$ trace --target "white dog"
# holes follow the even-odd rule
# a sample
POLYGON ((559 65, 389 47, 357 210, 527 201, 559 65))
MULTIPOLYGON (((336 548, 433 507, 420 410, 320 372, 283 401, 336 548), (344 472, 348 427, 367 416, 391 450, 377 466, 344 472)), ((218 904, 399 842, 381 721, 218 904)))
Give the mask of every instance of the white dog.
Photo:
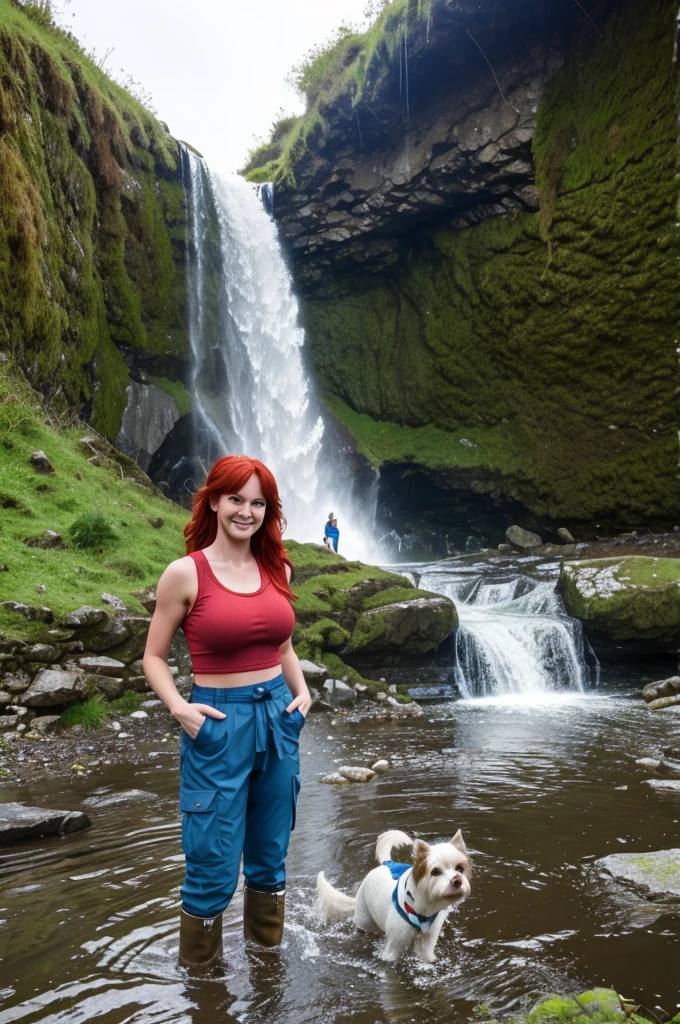
POLYGON ((430 845, 420 839, 413 840, 403 832, 391 829, 378 837, 375 856, 381 865, 367 874, 355 898, 334 889, 326 880, 323 871, 317 877, 317 910, 324 924, 353 917, 356 927, 365 932, 386 934, 386 942, 380 957, 389 961, 396 960, 413 946, 416 958, 430 963, 435 961, 434 950, 443 924, 452 907, 462 902, 471 892, 471 868, 460 829, 450 842, 430 845), (396 864, 390 859, 393 848, 411 847, 414 860, 413 865, 396 864))

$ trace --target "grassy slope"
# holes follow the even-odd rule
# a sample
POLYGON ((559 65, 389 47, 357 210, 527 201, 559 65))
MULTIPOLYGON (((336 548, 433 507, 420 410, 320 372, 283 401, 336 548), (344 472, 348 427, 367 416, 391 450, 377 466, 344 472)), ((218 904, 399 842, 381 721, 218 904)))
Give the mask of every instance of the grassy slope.
MULTIPOLYGON (((45 424, 37 400, 18 375, 5 366, 0 368, 0 562, 8 566, 8 572, 0 572, 0 600, 17 600, 32 605, 46 605, 58 614, 86 604, 104 607, 100 594, 108 591, 122 598, 131 610, 144 611, 132 594, 155 582, 168 562, 184 554, 182 530, 187 520, 187 512, 161 496, 150 484, 148 488, 121 478, 120 468, 111 462, 97 467, 90 460, 92 450, 78 441, 93 434, 86 424, 58 431, 45 424), (23 544, 25 538, 41 535, 46 529, 57 530, 68 543, 68 528, 84 511, 100 510, 113 528, 117 539, 100 552, 74 549, 64 550, 33 549, 23 544), (38 475, 27 460, 38 448, 45 451, 56 471, 52 476, 38 475), (150 525, 149 518, 161 518, 164 524, 159 530, 150 525), (46 586, 45 593, 37 593, 37 586, 46 586)), ((15 614, 0 612, 0 628, 11 627, 14 634, 19 620, 15 614)))

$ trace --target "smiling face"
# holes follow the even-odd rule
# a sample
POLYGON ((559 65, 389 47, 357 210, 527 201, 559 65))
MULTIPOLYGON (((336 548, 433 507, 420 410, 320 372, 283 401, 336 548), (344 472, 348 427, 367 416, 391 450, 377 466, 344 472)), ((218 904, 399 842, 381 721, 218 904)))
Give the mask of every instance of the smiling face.
POLYGON ((424 897, 432 912, 452 905, 465 899, 471 892, 471 870, 461 833, 459 831, 450 843, 439 843, 432 846, 417 839, 414 848, 414 857, 413 880, 417 887, 419 896, 424 897))
POLYGON ((249 541, 253 534, 263 525, 266 509, 266 502, 262 493, 259 477, 254 473, 236 493, 230 493, 211 498, 210 505, 212 510, 217 513, 218 526, 230 540, 240 542, 249 541))

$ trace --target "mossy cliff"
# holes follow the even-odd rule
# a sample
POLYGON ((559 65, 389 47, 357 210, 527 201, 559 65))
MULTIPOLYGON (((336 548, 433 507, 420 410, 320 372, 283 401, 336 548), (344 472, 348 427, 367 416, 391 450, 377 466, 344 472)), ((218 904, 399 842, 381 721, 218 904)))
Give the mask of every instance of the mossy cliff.
MULTIPOLYGON (((419 472, 444 493, 469 493, 488 503, 517 502, 538 519, 596 522, 604 527, 675 520, 678 504, 677 445, 678 291, 677 68, 673 60, 677 5, 671 0, 614 0, 592 8, 593 24, 571 3, 574 18, 549 45, 557 51, 549 74, 533 84, 534 115, 504 62, 522 64, 528 44, 522 35, 504 32, 502 14, 491 20, 484 42, 508 101, 504 107, 486 64, 469 75, 489 78, 492 97, 483 100, 500 114, 525 111, 521 138, 532 140, 514 186, 504 163, 505 185, 476 185, 468 163, 474 129, 464 120, 449 165, 466 158, 465 177, 438 189, 431 144, 426 171, 408 180, 408 161, 420 160, 412 105, 409 151, 392 175, 390 196, 402 202, 401 235, 394 216, 364 226, 365 249, 387 244, 392 262, 351 270, 350 239, 290 234, 294 271, 307 290, 306 318, 312 358, 328 407, 352 432, 359 448, 385 476, 419 472), (479 188, 485 193, 511 188, 513 206, 478 205, 475 225, 461 218, 465 203, 479 203, 479 188), (540 208, 530 213, 532 181, 540 208)), ((382 140, 341 140, 335 174, 350 190, 334 196, 329 170, 335 125, 347 123, 347 101, 341 97, 322 111, 328 128, 321 142, 312 136, 293 170, 302 203, 323 162, 327 191, 317 196, 325 217, 350 220, 328 212, 357 201, 351 190, 360 164, 385 162, 405 125, 382 126, 382 140)), ((419 64, 421 136, 431 127, 425 99, 429 83, 433 111, 449 85, 440 63, 419 64)), ((278 204, 284 231, 302 220, 290 184, 278 204)), ((431 12, 431 43, 434 47, 448 7, 446 0, 435 0, 431 12)), ((451 63, 467 36, 450 43, 451 63)), ((488 159, 503 155, 503 135, 488 159)))
POLYGON ((23 7, 12 0, 0 0, 0 349, 12 353, 51 409, 85 414, 110 439, 116 438, 125 406, 129 374, 121 349, 131 362, 140 353, 159 376, 179 378, 188 350, 185 308, 185 218, 180 147, 167 128, 88 59, 72 36, 57 29, 38 5, 23 7))

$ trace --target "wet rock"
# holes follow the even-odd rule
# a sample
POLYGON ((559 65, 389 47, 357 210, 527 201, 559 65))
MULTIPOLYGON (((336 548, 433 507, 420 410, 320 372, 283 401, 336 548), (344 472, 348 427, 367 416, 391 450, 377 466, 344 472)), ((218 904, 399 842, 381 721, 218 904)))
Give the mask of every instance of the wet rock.
POLYGON ((674 676, 663 680, 657 681, 647 684, 644 688, 642 692, 643 697, 648 703, 662 697, 671 696, 680 693, 680 676, 674 676))
POLYGON ((375 776, 376 772, 368 768, 357 766, 342 766, 338 768, 338 773, 344 778, 354 782, 367 782, 372 780, 375 776))
POLYGON ((542 545, 542 540, 540 536, 517 525, 512 525, 506 531, 506 537, 508 542, 516 549, 522 552, 529 551, 542 545))
POLYGON ((352 704, 356 699, 356 692, 342 680, 327 679, 323 685, 324 690, 329 694, 333 704, 352 704))
POLYGON ((386 772, 389 768, 389 762, 384 759, 380 759, 371 766, 371 770, 378 773, 386 772))
POLYGON ((61 706, 71 703, 85 695, 86 691, 86 681, 83 672, 46 668, 40 671, 22 698, 22 703, 29 707, 38 707, 61 706))
POLYGON ((104 603, 108 604, 118 611, 126 611, 127 609, 123 601, 115 595, 108 593, 102 593, 101 598, 104 603))
POLYGON ((70 834, 87 827, 92 823, 85 812, 47 809, 28 806, 19 802, 0 804, 0 845, 50 835, 70 834))
POLYGON ((670 894, 680 896, 680 848, 644 853, 623 853, 610 855, 595 862, 596 867, 608 872, 617 880, 628 882, 644 888, 653 896, 660 896, 670 894))
POLYGON ((658 790, 676 792, 680 793, 680 779, 647 779, 643 781, 651 787, 658 790))
POLYGON ((332 772, 320 778, 319 782, 323 784, 340 785, 349 784, 350 780, 338 772, 332 772))
POLYGON ((31 455, 28 461, 37 473, 47 475, 51 475, 55 473, 55 467, 52 465, 44 451, 38 450, 31 455))
POLYGON ((301 659, 300 663, 305 680, 309 686, 315 686, 323 684, 328 675, 328 671, 325 665, 321 664, 317 664, 305 659, 301 659))
POLYGON ((124 663, 115 659, 105 656, 90 656, 79 659, 80 668, 88 672, 100 675, 110 676, 115 678, 125 671, 126 667, 124 663))
POLYGON ((133 803, 137 803, 140 801, 151 801, 157 799, 156 794, 146 791, 138 789, 125 790, 116 792, 111 792, 106 788, 102 788, 83 800, 82 802, 84 806, 99 808, 113 806, 118 804, 133 803))
POLYGON ((650 701, 647 706, 651 710, 661 710, 670 707, 680 705, 680 693, 672 696, 663 697, 650 701))
POLYGON ((558 537, 563 544, 571 545, 576 543, 576 540, 568 529, 564 527, 560 527, 557 531, 558 537))

